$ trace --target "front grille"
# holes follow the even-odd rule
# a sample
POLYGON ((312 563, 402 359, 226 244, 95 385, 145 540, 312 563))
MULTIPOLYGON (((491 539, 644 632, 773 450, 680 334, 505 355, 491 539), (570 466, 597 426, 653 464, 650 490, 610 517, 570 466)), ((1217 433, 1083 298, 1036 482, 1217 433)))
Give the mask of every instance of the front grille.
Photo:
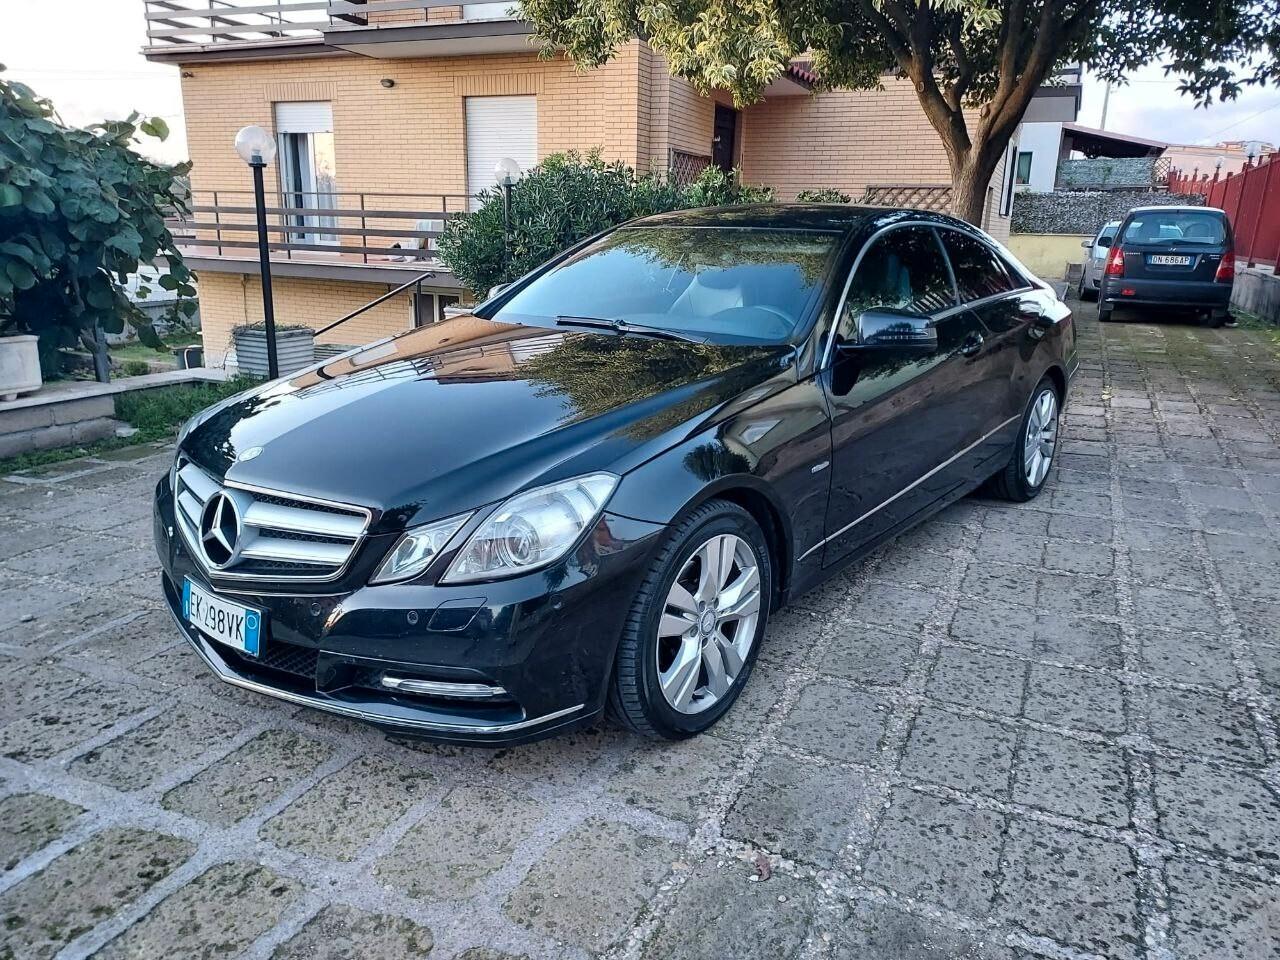
POLYGON ((269 639, 264 642, 264 650, 259 657, 251 657, 234 651, 235 658, 247 666, 269 669, 293 675, 314 682, 318 663, 319 651, 315 649, 269 639))
POLYGON ((370 517, 369 511, 357 507, 314 501, 279 492, 262 492, 230 484, 223 484, 183 456, 178 462, 175 478, 176 519, 190 550, 212 574, 232 579, 264 579, 278 581, 322 581, 336 578, 345 567, 365 533, 370 517), (201 525, 206 506, 217 494, 224 494, 230 502, 223 507, 234 513, 237 522, 224 525, 224 532, 235 529, 234 550, 219 542, 202 544, 201 525))

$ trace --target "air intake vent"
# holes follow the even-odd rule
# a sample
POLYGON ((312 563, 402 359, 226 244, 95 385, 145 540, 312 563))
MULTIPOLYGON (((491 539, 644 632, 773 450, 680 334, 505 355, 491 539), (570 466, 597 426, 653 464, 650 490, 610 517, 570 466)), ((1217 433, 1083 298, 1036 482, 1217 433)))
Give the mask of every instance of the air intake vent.
POLYGON ((354 506, 314 501, 277 491, 261 491, 229 483, 222 484, 184 457, 178 460, 175 483, 176 514, 178 525, 189 548, 212 575, 233 579, 284 581, 319 581, 335 579, 342 573, 367 529, 370 511, 354 506))

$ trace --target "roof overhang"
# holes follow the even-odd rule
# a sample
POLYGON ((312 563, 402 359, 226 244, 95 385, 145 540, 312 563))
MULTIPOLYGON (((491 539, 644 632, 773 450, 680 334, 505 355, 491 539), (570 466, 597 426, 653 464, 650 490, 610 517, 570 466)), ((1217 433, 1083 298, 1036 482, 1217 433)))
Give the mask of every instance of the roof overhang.
POLYGON ((812 93, 818 85, 818 76, 812 72, 807 63, 793 63, 788 65, 783 74, 766 86, 762 93, 765 99, 790 96, 798 96, 812 93))
POLYGON ((482 54, 530 52, 533 26, 525 21, 505 19, 497 20, 388 25, 383 27, 337 26, 325 31, 325 41, 329 46, 360 55, 382 59, 458 56, 482 54))
POLYGON ((189 43, 144 47, 142 51, 145 58, 153 62, 177 64, 205 62, 238 62, 343 56, 346 52, 334 48, 319 39, 305 38, 291 40, 249 41, 238 43, 219 42, 208 44, 189 43))
POLYGON ((1068 148, 1079 151, 1091 158, 1104 157, 1118 158, 1159 157, 1169 145, 1167 143, 1114 132, 1085 127, 1075 123, 1063 123, 1063 139, 1069 141, 1068 148))

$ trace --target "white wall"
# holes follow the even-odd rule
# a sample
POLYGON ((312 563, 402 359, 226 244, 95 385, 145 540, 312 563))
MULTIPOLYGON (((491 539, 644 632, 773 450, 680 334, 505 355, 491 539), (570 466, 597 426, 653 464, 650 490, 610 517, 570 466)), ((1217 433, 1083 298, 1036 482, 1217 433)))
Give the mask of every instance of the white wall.
POLYGON ((1035 192, 1051 192, 1054 188, 1061 144, 1063 123, 1056 121, 1043 122, 1028 122, 1021 125, 1018 137, 1018 152, 1031 152, 1033 156, 1029 183, 1018 188, 1035 192))

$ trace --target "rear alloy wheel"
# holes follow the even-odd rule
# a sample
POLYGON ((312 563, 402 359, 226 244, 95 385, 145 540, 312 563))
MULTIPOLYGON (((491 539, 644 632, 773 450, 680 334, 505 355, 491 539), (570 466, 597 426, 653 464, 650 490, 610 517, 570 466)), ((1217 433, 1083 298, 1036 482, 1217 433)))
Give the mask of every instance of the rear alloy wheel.
POLYGON ((1025 502, 1037 497, 1047 480, 1057 446, 1059 427, 1059 400, 1056 385, 1046 376, 1038 384, 1025 411, 1011 459, 1004 469, 992 479, 991 486, 997 497, 1016 502, 1025 502))
POLYGON ((730 708, 749 676, 768 614, 772 577, 769 553, 762 531, 750 514, 735 504, 713 500, 676 525, 640 589, 620 643, 610 698, 611 713, 626 726, 644 735, 674 740, 704 731, 730 708))

